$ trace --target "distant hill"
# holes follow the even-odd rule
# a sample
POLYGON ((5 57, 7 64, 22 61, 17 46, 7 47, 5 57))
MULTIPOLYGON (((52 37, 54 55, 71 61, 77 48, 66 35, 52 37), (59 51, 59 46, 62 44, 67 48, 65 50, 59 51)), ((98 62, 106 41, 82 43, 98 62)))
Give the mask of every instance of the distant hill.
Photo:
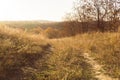
POLYGON ((34 21, 0 21, 0 24, 6 25, 7 26, 16 28, 17 27, 25 28, 30 29, 36 27, 42 27, 40 28, 46 29, 48 27, 52 27, 57 28, 61 27, 61 22, 57 22, 44 20, 38 20, 34 21))

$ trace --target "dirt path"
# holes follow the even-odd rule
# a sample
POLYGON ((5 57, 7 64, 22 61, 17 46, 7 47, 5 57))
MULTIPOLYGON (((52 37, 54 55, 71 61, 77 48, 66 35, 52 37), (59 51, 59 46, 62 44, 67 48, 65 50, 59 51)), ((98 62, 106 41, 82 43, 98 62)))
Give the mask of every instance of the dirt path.
POLYGON ((95 74, 95 78, 97 78, 99 80, 117 80, 119 79, 115 79, 109 76, 104 74, 105 72, 102 68, 102 66, 95 61, 94 58, 91 57, 89 53, 84 53, 83 55, 85 59, 86 57, 86 62, 90 64, 92 66, 92 70, 93 70, 95 74))

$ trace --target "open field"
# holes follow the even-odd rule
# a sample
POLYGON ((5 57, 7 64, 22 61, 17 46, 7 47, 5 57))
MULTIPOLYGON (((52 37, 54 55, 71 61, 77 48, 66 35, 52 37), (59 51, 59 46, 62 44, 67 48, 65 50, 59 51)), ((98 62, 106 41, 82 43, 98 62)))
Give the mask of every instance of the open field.
POLYGON ((120 80, 120 0, 0 0, 0 80, 120 80))
POLYGON ((80 51, 79 54, 82 53, 82 54, 87 53, 89 53, 94 59, 95 60, 100 64, 104 66, 102 66, 106 73, 104 74, 107 74, 111 76, 111 77, 115 77, 120 78, 120 65, 119 61, 120 55, 120 43, 119 38, 120 40, 120 34, 118 33, 99 33, 89 34, 85 33, 87 34, 78 35, 74 37, 61 39, 57 40, 54 40, 56 41, 52 43, 57 45, 55 45, 55 46, 60 49, 62 50, 58 50, 56 51, 61 51, 69 47, 71 48, 75 51, 80 51))
POLYGON ((62 23, 61 25, 62 22, 56 22, 44 20, 38 20, 34 21, 0 21, 1 26, 2 25, 5 25, 16 28, 20 28, 31 29, 36 27, 40 27, 44 29, 46 29, 48 27, 58 28, 61 27, 62 23))
POLYGON ((100 70, 104 70, 99 72, 104 76, 103 80, 104 79, 105 80, 106 77, 109 77, 106 80, 119 80, 120 78, 120 33, 118 32, 108 33, 110 32, 102 33, 98 32, 87 34, 89 33, 86 33, 78 35, 72 37, 68 37, 56 39, 49 39, 39 34, 35 34, 17 29, 12 28, 5 26, 0 26, 0 80, 96 80, 101 79, 103 78, 97 77, 95 76, 100 75, 98 74, 100 73, 96 74, 98 69, 92 69, 96 66, 93 65, 101 65, 101 66, 100 70), (90 54, 88 58, 85 53, 90 54), (91 62, 87 61, 91 59, 91 62), (92 63, 96 63, 97 64, 92 64, 92 63))

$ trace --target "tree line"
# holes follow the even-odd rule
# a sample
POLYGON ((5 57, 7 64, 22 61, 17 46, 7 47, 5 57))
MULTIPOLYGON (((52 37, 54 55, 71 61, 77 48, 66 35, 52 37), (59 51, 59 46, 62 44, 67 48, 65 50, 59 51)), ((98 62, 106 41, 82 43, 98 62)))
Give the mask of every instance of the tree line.
POLYGON ((38 29, 38 28, 31 30, 36 33, 40 33, 48 37, 49 38, 57 38, 69 36, 73 36, 77 34, 88 33, 97 32, 95 31, 104 32, 114 32, 118 31, 118 27, 120 26, 120 0, 76 0, 74 3, 73 9, 71 13, 66 14, 64 20, 65 20, 64 22, 60 22, 52 25, 52 26, 55 25, 60 27, 54 27, 56 28, 50 27, 49 27, 45 29, 41 30, 43 29, 38 29))
POLYGON ((74 3, 73 11, 70 13, 66 14, 65 18, 66 24, 66 25, 70 25, 66 27, 63 28, 66 28, 74 32, 71 34, 73 35, 79 32, 80 33, 94 31, 98 31, 102 32, 111 31, 109 32, 117 31, 118 29, 119 24, 120 26, 120 0, 76 0, 74 3))

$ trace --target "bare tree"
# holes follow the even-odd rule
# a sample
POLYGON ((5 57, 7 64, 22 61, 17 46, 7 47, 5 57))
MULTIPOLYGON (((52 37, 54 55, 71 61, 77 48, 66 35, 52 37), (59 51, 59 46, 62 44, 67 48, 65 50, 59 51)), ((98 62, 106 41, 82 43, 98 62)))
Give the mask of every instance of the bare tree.
POLYGON ((120 22, 118 21, 120 18, 120 1, 118 0, 76 0, 75 4, 74 5, 74 9, 72 14, 71 12, 72 16, 73 17, 70 17, 70 19, 71 20, 78 21, 76 22, 81 22, 83 30, 87 30, 89 26, 90 22, 96 22, 96 25, 101 32, 105 32, 104 31, 112 29, 112 30, 116 31, 117 29, 117 22, 120 22), (111 26, 109 25, 108 27, 108 23, 109 21, 112 25, 111 26), (75 18, 73 19, 71 19, 71 18, 75 18))

